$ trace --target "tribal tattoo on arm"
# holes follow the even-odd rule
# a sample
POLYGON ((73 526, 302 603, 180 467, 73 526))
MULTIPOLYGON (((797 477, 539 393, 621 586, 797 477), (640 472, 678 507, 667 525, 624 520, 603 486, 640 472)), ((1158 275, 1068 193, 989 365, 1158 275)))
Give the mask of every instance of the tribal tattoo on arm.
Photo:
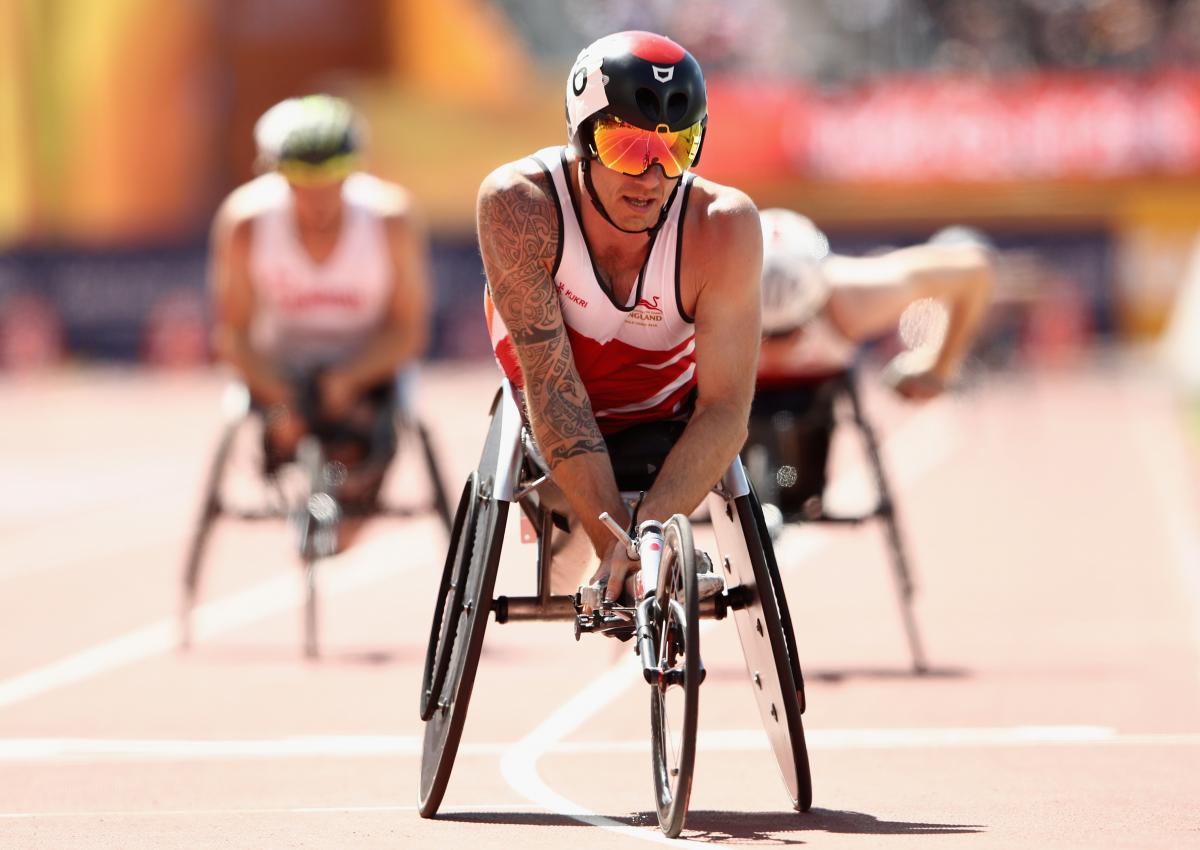
POLYGON ((521 364, 529 413, 540 449, 552 468, 563 460, 582 455, 607 452, 587 394, 575 366, 554 283, 550 275, 559 236, 554 202, 548 195, 543 176, 510 178, 498 186, 493 177, 481 192, 478 205, 478 232, 490 295, 507 328, 521 364))

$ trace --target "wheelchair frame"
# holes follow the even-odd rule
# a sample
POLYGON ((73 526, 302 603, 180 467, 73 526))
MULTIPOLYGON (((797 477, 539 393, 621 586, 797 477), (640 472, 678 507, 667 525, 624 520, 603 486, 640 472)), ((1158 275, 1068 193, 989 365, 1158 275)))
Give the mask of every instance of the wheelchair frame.
MULTIPOLYGON (((537 489, 549 479, 525 449, 525 427, 511 386, 505 380, 492 405, 490 426, 479 465, 469 479, 458 508, 433 619, 420 700, 425 729, 419 793, 419 813, 424 817, 434 817, 443 798, 462 734, 489 613, 501 624, 524 621, 575 620, 577 639, 581 620, 577 596, 550 594, 551 541, 555 527, 553 513, 539 502, 537 489), (516 502, 537 531, 536 596, 493 596, 509 504, 516 502)), ((707 498, 727 587, 724 593, 700 602, 700 618, 734 616, 759 710, 793 807, 804 812, 811 806, 811 780, 801 718, 804 707, 803 684, 790 617, 762 512, 737 458, 707 498)), ((659 820, 667 835, 678 834, 683 818, 670 827, 659 820)))
POLYGON ((301 505, 289 505, 276 473, 263 473, 264 487, 273 503, 258 509, 233 508, 225 504, 221 492, 231 452, 239 432, 259 416, 252 408, 248 389, 238 381, 227 385, 222 402, 224 423, 208 470, 200 512, 190 540, 182 574, 179 622, 181 649, 189 649, 192 642, 192 614, 197 601, 206 547, 218 519, 225 517, 247 522, 291 520, 297 524, 297 548, 304 574, 305 588, 304 629, 305 655, 310 658, 318 656, 316 568, 322 559, 333 554, 337 525, 343 518, 408 517, 430 512, 436 513, 449 531, 451 516, 443 481, 425 425, 408 411, 398 410, 393 420, 397 433, 397 455, 408 434, 418 442, 431 487, 430 503, 418 506, 384 505, 371 510, 350 509, 338 503, 330 491, 330 483, 320 445, 314 438, 304 438, 295 461, 305 469, 309 489, 301 505))
MULTIPOLYGON (((853 368, 817 380, 832 387, 835 431, 840 420, 837 409, 840 399, 844 399, 850 409, 850 420, 855 425, 870 467, 877 493, 876 507, 864 513, 853 515, 829 514, 823 506, 820 514, 812 517, 801 512, 783 517, 787 522, 858 526, 877 519, 883 522, 897 597, 914 673, 923 674, 929 669, 913 606, 916 592, 916 585, 897 515, 897 510, 883 462, 875 429, 865 414, 859 393, 856 373, 853 368)), ((768 454, 779 451, 777 444, 768 448, 768 454)), ((774 433, 778 436, 779 430, 772 426, 774 433)))

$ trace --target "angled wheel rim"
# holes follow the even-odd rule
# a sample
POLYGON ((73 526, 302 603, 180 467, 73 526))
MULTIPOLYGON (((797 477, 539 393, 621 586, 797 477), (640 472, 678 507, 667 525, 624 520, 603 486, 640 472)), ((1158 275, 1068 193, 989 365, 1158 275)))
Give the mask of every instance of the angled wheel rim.
POLYGON ((476 475, 473 471, 468 478, 455 514, 432 622, 424 667, 419 708, 421 720, 426 722, 433 716, 451 661, 451 648, 456 633, 461 605, 462 581, 473 550, 475 534, 464 535, 464 529, 473 529, 477 512, 477 490, 476 475))

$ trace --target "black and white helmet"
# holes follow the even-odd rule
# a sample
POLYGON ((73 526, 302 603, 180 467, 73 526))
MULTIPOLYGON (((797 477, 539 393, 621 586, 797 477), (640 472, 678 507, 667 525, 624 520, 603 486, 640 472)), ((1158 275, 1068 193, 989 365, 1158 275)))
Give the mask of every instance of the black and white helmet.
MULTIPOLYGON (((647 130, 663 129, 679 132, 707 121, 707 102, 705 82, 699 63, 688 51, 670 38, 649 32, 625 31, 602 37, 580 52, 567 78, 565 97, 568 142, 582 158, 596 157, 591 134, 592 120, 603 114, 613 116, 629 124, 647 130)), ((698 149, 691 164, 699 160, 698 149)))

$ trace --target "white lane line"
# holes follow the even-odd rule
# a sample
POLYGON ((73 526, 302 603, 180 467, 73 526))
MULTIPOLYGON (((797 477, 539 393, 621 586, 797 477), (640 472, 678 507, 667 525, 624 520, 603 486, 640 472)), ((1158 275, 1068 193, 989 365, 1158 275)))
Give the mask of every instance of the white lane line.
MULTIPOLYGON (((415 736, 357 735, 353 736, 309 736, 268 739, 127 739, 49 738, 0 739, 0 762, 33 762, 66 760, 121 761, 172 761, 335 757, 344 758, 411 756, 421 753, 422 739, 415 736)), ((503 744, 492 745, 493 752, 499 752, 503 744)))
MULTIPOLYGON (((346 806, 175 809, 21 812, 0 812, 0 819, 19 820, 73 818, 142 817, 146 818, 163 817, 220 816, 288 814, 407 813, 417 811, 417 805, 355 805, 346 806)), ((527 811, 533 807, 527 802, 517 803, 472 804, 448 806, 440 810, 441 814, 489 812, 500 811, 527 811)))
MULTIPOLYGON (((0 683, 0 710, 52 691, 174 650, 178 644, 178 626, 175 620, 165 619, 0 683)), ((291 570, 227 597, 199 605, 194 612, 194 637, 201 641, 296 607, 303 602, 302 578, 298 570, 291 570)), ((410 552, 402 559, 381 552, 372 557, 372 550, 381 548, 387 537, 367 541, 330 561, 326 570, 317 569, 322 596, 345 593, 402 573, 421 564, 438 562, 434 553, 410 552)))
POLYGON ((558 793, 545 783, 538 772, 537 763, 544 754, 593 717, 642 676, 634 665, 626 662, 615 665, 595 678, 592 682, 560 706, 525 737, 508 748, 501 758, 501 772, 510 787, 539 807, 621 835, 670 846, 693 843, 682 838, 670 839, 657 830, 631 826, 599 815, 558 793))
MULTIPOLYGON (((598 814, 554 791, 540 777, 537 764, 542 755, 551 751, 566 737, 596 716, 641 678, 641 669, 627 660, 613 666, 562 705, 527 735, 508 749, 501 758, 501 772, 511 788, 542 808, 603 829, 641 840, 675 846, 692 842, 682 838, 669 839, 657 830, 630 826, 598 814)), ((905 422, 903 427, 882 447, 885 458, 901 490, 948 459, 959 445, 960 434, 942 401, 928 405, 905 422)), ((779 543, 788 545, 786 557, 780 559, 780 563, 799 564, 830 538, 824 536, 819 543, 810 535, 796 539, 783 538, 779 543)), ((852 491, 853 496, 861 496, 862 482, 856 482, 851 472, 837 474, 831 484, 852 491)), ((702 625, 702 634, 714 623, 706 620, 702 625)))
MULTIPOLYGON (((0 739, 0 763, 83 763, 334 758, 342 759, 416 757, 422 753, 422 739, 415 736, 369 735, 309 736, 269 739, 120 739, 42 738, 0 739)), ((1029 725, 1009 727, 919 728, 808 730, 806 740, 810 750, 993 748, 1041 746, 1200 746, 1200 733, 1120 733, 1110 727, 1090 725, 1029 725)), ((744 752, 769 750, 769 741, 761 729, 702 730, 697 737, 697 748, 705 752, 744 752)), ((608 752, 643 753, 650 749, 646 738, 618 740, 559 741, 543 749, 542 755, 590 755, 608 752)), ((511 742, 485 742, 462 745, 459 755, 475 757, 501 757, 512 748, 511 742)))

